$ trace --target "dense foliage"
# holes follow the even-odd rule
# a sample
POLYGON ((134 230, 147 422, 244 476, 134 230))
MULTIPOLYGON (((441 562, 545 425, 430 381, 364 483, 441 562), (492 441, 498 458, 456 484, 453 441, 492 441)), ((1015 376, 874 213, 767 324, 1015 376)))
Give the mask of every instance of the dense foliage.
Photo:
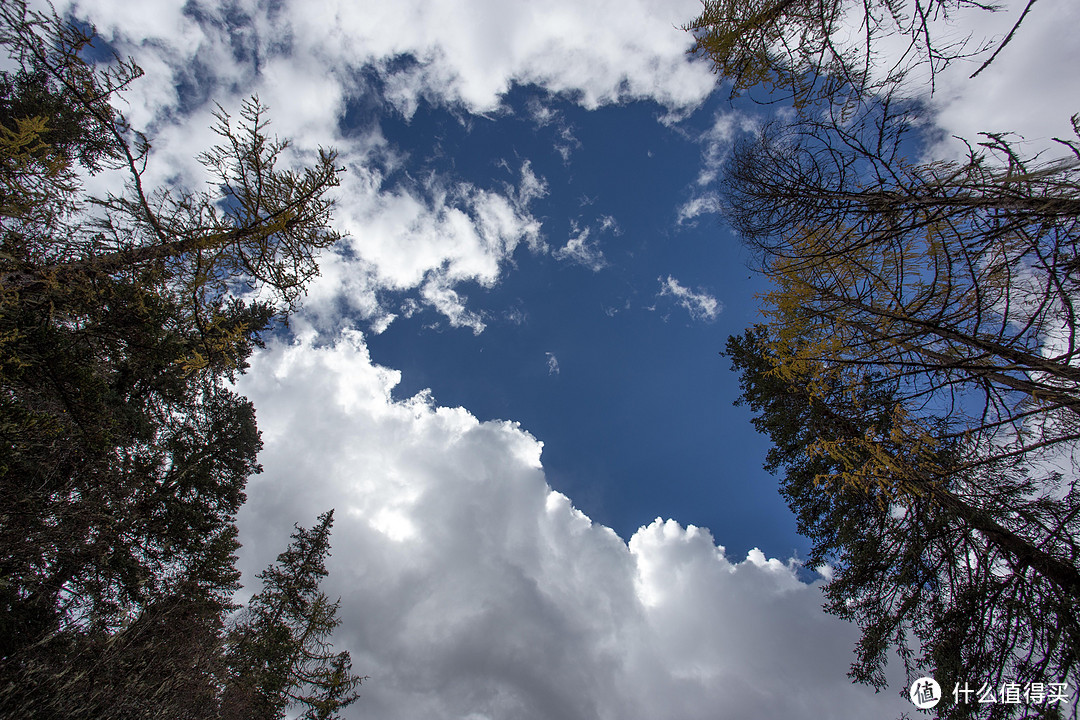
MULTIPOLYGON (((131 60, 99 65, 82 59, 94 36, 89 28, 12 3, 0 8, 0 42, 18 67, 0 74, 0 714, 12 717, 160 718, 283 717, 287 707, 306 707, 307 717, 328 717, 356 696, 347 654, 331 654, 324 640, 335 624, 333 606, 324 599, 290 608, 290 625, 230 621, 237 584, 235 519, 261 445, 252 404, 227 388, 267 328, 290 312, 316 270, 315 253, 337 240, 328 227, 331 205, 325 194, 338 177, 332 153, 323 153, 301 173, 276 166, 288 144, 267 138, 265 112, 255 99, 244 106, 240 123, 219 112, 220 146, 199 157, 210 176, 209 191, 150 190, 142 184, 150 146, 113 107, 118 94, 142 73, 131 60), (256 650, 272 643, 286 659, 271 680, 256 672, 256 650), (116 193, 91 198, 81 180, 97 172, 118 179, 116 193)), ((257 618, 290 581, 315 595, 328 549, 329 514, 309 534, 301 530, 248 612, 257 618), (287 560, 295 552, 306 553, 301 565, 287 560)))

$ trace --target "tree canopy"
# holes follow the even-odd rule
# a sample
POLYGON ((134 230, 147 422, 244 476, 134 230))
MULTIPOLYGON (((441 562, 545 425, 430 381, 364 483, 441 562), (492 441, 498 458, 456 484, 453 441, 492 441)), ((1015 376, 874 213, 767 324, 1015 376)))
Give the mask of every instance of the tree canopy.
POLYGON ((738 142, 719 180, 723 214, 753 253, 755 267, 771 280, 771 290, 761 297, 764 322, 728 341, 727 351, 743 384, 741 400, 758 413, 754 424, 774 442, 765 467, 782 475, 781 490, 813 545, 810 563, 830 568, 825 608, 862 628, 851 677, 882 688, 890 652, 895 649, 910 678, 932 673, 946 692, 938 717, 1060 716, 1060 706, 954 703, 949 690, 972 677, 1000 689, 1006 683, 1066 682, 1080 688, 1080 501, 1076 452, 1080 438, 1080 351, 1076 305, 1080 249, 1080 116, 1072 117, 1073 133, 1044 154, 1028 155, 1015 135, 985 134, 958 160, 927 158, 928 104, 907 92, 905 75, 924 65, 930 76, 978 47, 940 46, 931 21, 975 2, 855 3, 784 1, 748 3, 706 2, 704 14, 690 25, 701 51, 738 92, 760 84, 793 100, 797 111, 738 142), (838 45, 839 30, 856 15, 861 34, 856 45, 838 45), (904 36, 908 51, 885 57, 882 39, 904 36))
POLYGON ((283 717, 287 707, 304 708, 303 720, 324 720, 359 697, 353 690, 361 681, 351 671, 351 658, 347 652, 334 653, 327 639, 339 622, 336 618, 338 602, 332 602, 319 590, 320 582, 327 573, 324 562, 329 550, 329 540, 333 511, 322 514, 311 530, 297 527, 289 547, 260 576, 264 588, 250 600, 240 619, 229 631, 227 659, 232 678, 224 702, 226 708, 241 707, 243 711, 232 716, 258 718, 283 717))
MULTIPOLYGON (((989 136, 961 162, 912 162, 904 149, 913 115, 883 103, 849 123, 804 118, 789 126, 770 125, 738 147, 721 183, 726 211, 774 285, 762 298, 766 324, 729 345, 749 402, 775 443, 770 467, 785 470, 783 491, 815 547, 814 559, 836 567, 826 591, 828 610, 859 623, 864 631, 852 677, 880 685, 889 647, 898 649, 910 673, 927 668, 946 688, 974 673, 999 688, 1006 682, 1079 682, 1080 500, 1075 488, 1080 402, 1076 311, 1080 196, 1080 137, 1058 141, 1063 152, 1053 159, 1025 158, 1004 136, 989 136)), ((1010 708, 955 704, 948 698, 941 717, 1008 716, 1010 708)))
MULTIPOLYGON (((994 44, 972 42, 970 36, 951 32, 952 18, 961 10, 998 11, 1001 7, 978 0, 914 0, 904 3, 887 0, 848 2, 841 0, 702 0, 702 14, 683 27, 695 36, 692 52, 708 58, 717 74, 731 82, 733 96, 759 86, 767 89, 772 101, 784 96, 800 107, 823 100, 836 105, 879 93, 908 80, 933 85, 936 75, 952 62, 986 53, 994 44)), ((976 73, 988 66, 1011 40, 1035 1, 1031 0, 1015 24, 976 73)))
MULTIPOLYGON (((297 170, 280 167, 287 143, 267 136, 266 109, 254 98, 243 106, 238 122, 220 109, 216 129, 221 143, 199 157, 209 176, 207 189, 147 188, 144 182, 151 146, 115 108, 117 96, 142 74, 132 59, 97 65, 83 58, 93 30, 12 2, 0 7, 0 42, 18 68, 0 73, 0 594, 0 710, 18 717, 224 717, 223 694, 233 678, 225 650, 237 581, 235 518, 261 445, 252 405, 227 387, 271 324, 288 316, 317 270, 317 255, 338 238, 329 223, 332 204, 327 194, 339 174, 333 151, 320 151, 309 168, 297 170), (96 172, 118 175, 125 190, 99 197, 84 191, 81 178, 96 172)), ((345 654, 329 658, 339 692, 317 717, 332 717, 356 683, 345 654)), ((294 611, 319 629, 324 643, 336 606, 323 602, 294 611)), ((319 524, 318 561, 328 552, 328 515, 319 524)), ((311 669, 307 664, 286 669, 290 682, 311 669)), ((280 639, 306 651, 308 638, 280 639)), ((296 567, 309 585, 318 572, 296 567)), ((281 708, 297 698, 281 695, 281 708)))

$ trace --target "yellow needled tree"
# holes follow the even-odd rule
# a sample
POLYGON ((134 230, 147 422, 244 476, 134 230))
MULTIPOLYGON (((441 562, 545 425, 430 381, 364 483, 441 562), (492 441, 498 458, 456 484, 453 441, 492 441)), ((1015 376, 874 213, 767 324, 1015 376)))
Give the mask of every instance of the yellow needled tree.
MULTIPOLYGON (((880 116, 845 125, 802 121, 784 132, 771 127, 738 150, 724 180, 726 207, 774 288, 762 298, 765 321, 752 335, 732 339, 728 349, 743 375, 744 400, 761 413, 757 423, 774 438, 771 468, 785 470, 783 489, 815 547, 813 560, 834 564, 833 580, 826 589, 830 611, 857 621, 864 630, 852 676, 881 685, 887 649, 896 648, 912 673, 930 671, 939 681, 962 682, 967 672, 1001 683, 1080 680, 1080 496, 1075 487, 1080 421, 1080 328, 1074 305, 1080 292, 1080 140, 1061 140, 1062 155, 1050 161, 1023 158, 1003 136, 992 136, 964 162, 917 164, 904 158, 905 116, 890 118, 882 107, 880 116)), ((974 717, 989 710, 946 703, 942 717, 974 717)))

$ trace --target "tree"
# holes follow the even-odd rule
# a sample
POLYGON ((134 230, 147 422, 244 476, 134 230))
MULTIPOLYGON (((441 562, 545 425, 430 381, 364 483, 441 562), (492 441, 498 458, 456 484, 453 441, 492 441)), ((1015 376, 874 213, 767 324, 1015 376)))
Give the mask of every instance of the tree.
MULTIPOLYGON (((735 81, 734 93, 759 85, 793 99, 797 110, 788 122, 766 124, 755 138, 738 144, 721 180, 722 209, 774 286, 762 299, 766 323, 729 342, 728 351, 742 376, 743 400, 760 413, 754 423, 774 440, 766 467, 785 471, 781 489, 815 547, 810 561, 834 567, 825 591, 828 611, 857 622, 863 631, 851 676, 881 687, 889 648, 897 649, 909 673, 928 667, 945 688, 974 676, 994 683, 1065 680, 1080 686, 1080 519, 1075 450, 1080 436, 1080 352, 1076 311, 1080 201, 1080 118, 1073 117, 1074 137, 1058 141, 1058 157, 1026 157, 1009 135, 989 134, 959 162, 918 162, 929 118, 925 104, 906 96, 905 81, 913 71, 932 77, 948 63, 986 48, 941 44, 933 25, 963 6, 991 8, 977 3, 931 0, 902 4, 872 1, 853 6, 829 0, 706 0, 703 14, 687 28, 720 74, 735 81), (886 56, 882 39, 903 37, 906 50, 886 56)), ((941 717, 1007 717, 1019 712, 1017 705, 944 705, 941 717)), ((994 60, 1027 15, 1031 2, 982 68, 994 60)))
MULTIPOLYGON (((962 162, 913 163, 910 135, 919 107, 883 100, 853 118, 805 117, 787 126, 767 125, 757 137, 738 146, 722 182, 725 210, 775 288, 763 297, 767 325, 728 346, 743 374, 744 399, 762 413, 758 424, 774 438, 771 468, 786 467, 784 491, 804 530, 816 543, 814 560, 839 567, 826 589, 828 610, 857 622, 864 631, 852 677, 879 685, 888 648, 898 648, 909 670, 930 666, 939 682, 961 682, 975 671, 1000 683, 1069 678, 1076 685, 1080 644, 1080 500, 1073 481, 1080 417, 1076 300, 1080 203, 1080 142, 1061 139, 1064 155, 1049 162, 1023 157, 1006 136, 990 136, 962 162)), ((948 718, 985 712, 1004 718, 1010 709, 972 706, 942 710, 948 718)))
POLYGON ((755 141, 741 145, 724 179, 725 203, 737 228, 756 251, 761 269, 777 283, 765 310, 778 332, 773 347, 782 366, 807 367, 814 364, 849 388, 866 382, 896 381, 909 406, 950 417, 941 439, 963 438, 979 451, 965 466, 972 468, 1006 458, 1034 462, 1038 457, 1068 449, 1080 436, 1080 377, 1074 303, 1080 259, 1080 144, 1061 140, 1071 154, 1046 164, 1024 160, 1002 137, 993 137, 965 163, 908 164, 900 155, 903 121, 885 116, 869 132, 863 124, 840 128, 802 122, 798 132, 780 133, 768 126, 755 141), (870 381, 869 368, 884 370, 870 381))
MULTIPOLYGON (((996 6, 976 0, 915 0, 911 4, 877 0, 850 3, 834 0, 702 0, 703 12, 683 29, 694 33, 695 43, 690 52, 708 57, 716 73, 733 82, 733 96, 757 86, 792 99, 799 108, 822 100, 841 105, 896 88, 912 73, 920 73, 919 82, 924 85, 951 62, 987 51, 989 43, 972 47, 968 39, 950 39, 947 30, 951 16, 963 9, 998 10, 996 6)), ((994 60, 1017 30, 1035 1, 1030 1, 1012 29, 976 74, 994 60)))
POLYGON ((222 144, 200 156, 211 180, 208 190, 147 189, 142 182, 151 147, 113 107, 115 97, 142 73, 132 60, 100 66, 83 59, 94 32, 13 2, 0 6, 0 42, 20 67, 0 74, 0 576, 0 714, 24 717, 214 717, 225 685, 223 635, 237 585, 235 517, 261 444, 251 403, 227 388, 267 328, 288 316, 316 271, 316 253, 334 242, 327 191, 338 182, 333 152, 320 152, 309 169, 298 171, 278 167, 288 143, 266 137, 265 111, 255 98, 243 107, 240 126, 221 110, 216 128, 222 144), (82 173, 118 173, 127 180, 124 193, 88 197, 79 180, 82 173))
POLYGON ((304 720, 322 720, 335 717, 338 710, 352 703, 358 697, 354 690, 363 680, 352 673, 348 652, 334 653, 326 640, 339 622, 336 617, 339 602, 331 602, 319 589, 321 579, 326 576, 325 559, 329 552, 329 537, 334 515, 331 511, 321 515, 313 529, 296 528, 289 546, 272 565, 259 575, 264 588, 251 599, 237 623, 230 628, 227 638, 230 678, 224 706, 232 717, 281 718, 289 708, 302 708, 304 720))
MULTIPOLYGON (((1080 628, 1076 595, 1022 556, 1057 550, 1053 543, 1037 544, 1030 535, 1066 527, 1073 538, 1080 499, 1072 487, 1063 499, 1038 498, 1037 483, 1018 469, 999 462, 991 479, 941 470, 954 466, 966 450, 960 440, 939 444, 921 460, 921 478, 907 477, 903 492, 890 484, 868 483, 851 472, 852 467, 873 460, 872 449, 859 443, 866 438, 890 434, 896 415, 896 383, 871 383, 852 393, 838 384, 778 373, 767 325, 728 340, 727 353, 741 374, 742 401, 758 413, 753 423, 773 440, 765 468, 783 472, 781 490, 798 519, 799 531, 814 543, 807 563, 828 569, 825 607, 829 612, 857 623, 863 630, 850 675, 858 681, 884 688, 889 650, 895 647, 910 677, 931 670, 944 689, 973 680, 999 688, 1005 683, 1076 681, 1080 628), (842 440, 859 440, 842 455, 823 451, 821 445, 842 440)), ((954 704, 946 691, 946 702, 938 708, 939 718, 1008 717, 1019 708, 1007 705, 954 704)), ((1057 717, 1057 707, 1026 706, 1026 711, 1057 717)))
POLYGON ((279 313, 291 310, 318 269, 314 256, 340 238, 328 225, 333 202, 324 196, 339 181, 334 152, 320 151, 313 167, 300 171, 278 169, 277 163, 289 143, 266 137, 265 108, 254 98, 241 109, 242 127, 236 127, 228 114, 219 109, 215 130, 223 142, 200 156, 213 191, 147 191, 141 180, 150 145, 110 104, 110 99, 142 74, 132 59, 103 69, 84 62, 79 54, 92 40, 92 32, 28 11, 18 2, 4 8, 1 41, 27 67, 4 82, 10 87, 27 89, 27 77, 48 79, 44 86, 34 85, 34 94, 8 100, 9 113, 28 112, 37 102, 37 112, 57 112, 55 106, 71 108, 54 118, 28 115, 15 118, 23 124, 43 121, 57 129, 43 129, 38 141, 25 140, 5 165, 24 169, 14 177, 13 197, 30 192, 41 161, 68 163, 76 156, 91 173, 105 166, 128 174, 128 193, 76 200, 71 185, 58 185, 44 200, 67 211, 62 231, 28 222, 22 213, 10 213, 6 219, 6 252, 0 280, 8 291, 40 293, 52 284, 139 270, 154 270, 156 283, 170 285, 200 328, 212 326, 220 299, 241 289, 261 291, 279 313), (52 135, 60 142, 56 146, 43 142, 52 135))
POLYGON ((131 622, 112 632, 57 633, 47 637, 30 650, 19 653, 18 687, 13 683, 3 685, 0 705, 7 716, 29 718, 105 718, 116 720, 159 718, 191 720, 226 716, 218 713, 220 688, 226 677, 221 651, 222 611, 220 602, 193 587, 180 587, 173 593, 145 606, 131 622))

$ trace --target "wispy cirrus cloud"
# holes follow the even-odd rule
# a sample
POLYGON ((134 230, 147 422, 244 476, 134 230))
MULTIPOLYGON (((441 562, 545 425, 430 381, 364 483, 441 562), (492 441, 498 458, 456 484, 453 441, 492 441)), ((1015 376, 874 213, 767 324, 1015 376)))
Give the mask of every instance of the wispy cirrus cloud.
POLYGON ((556 356, 553 352, 544 352, 547 359, 548 375, 556 375, 560 374, 560 368, 558 360, 556 356))
POLYGON ((714 321, 723 309, 723 304, 709 293, 702 290, 694 291, 680 284, 678 280, 670 276, 658 278, 660 285, 659 297, 671 297, 690 314, 691 318, 708 322, 714 321))
MULTIPOLYGON (((590 225, 582 226, 575 220, 571 220, 571 237, 564 246, 552 251, 552 256, 557 260, 580 265, 593 271, 598 272, 607 266, 608 262, 599 244, 599 240, 592 237, 594 228, 590 225)), ((596 235, 607 233, 616 236, 620 235, 621 231, 615 218, 609 215, 603 215, 597 219, 596 235)))
POLYGON ((589 227, 579 228, 575 226, 571 229, 574 233, 565 245, 553 251, 552 256, 557 260, 571 262, 585 267, 594 272, 598 272, 607 265, 606 259, 596 240, 590 241, 591 230, 589 227))
POLYGON ((703 194, 692 197, 677 209, 676 221, 678 225, 693 225, 699 216, 720 214, 721 210, 719 197, 716 193, 708 192, 703 194))

